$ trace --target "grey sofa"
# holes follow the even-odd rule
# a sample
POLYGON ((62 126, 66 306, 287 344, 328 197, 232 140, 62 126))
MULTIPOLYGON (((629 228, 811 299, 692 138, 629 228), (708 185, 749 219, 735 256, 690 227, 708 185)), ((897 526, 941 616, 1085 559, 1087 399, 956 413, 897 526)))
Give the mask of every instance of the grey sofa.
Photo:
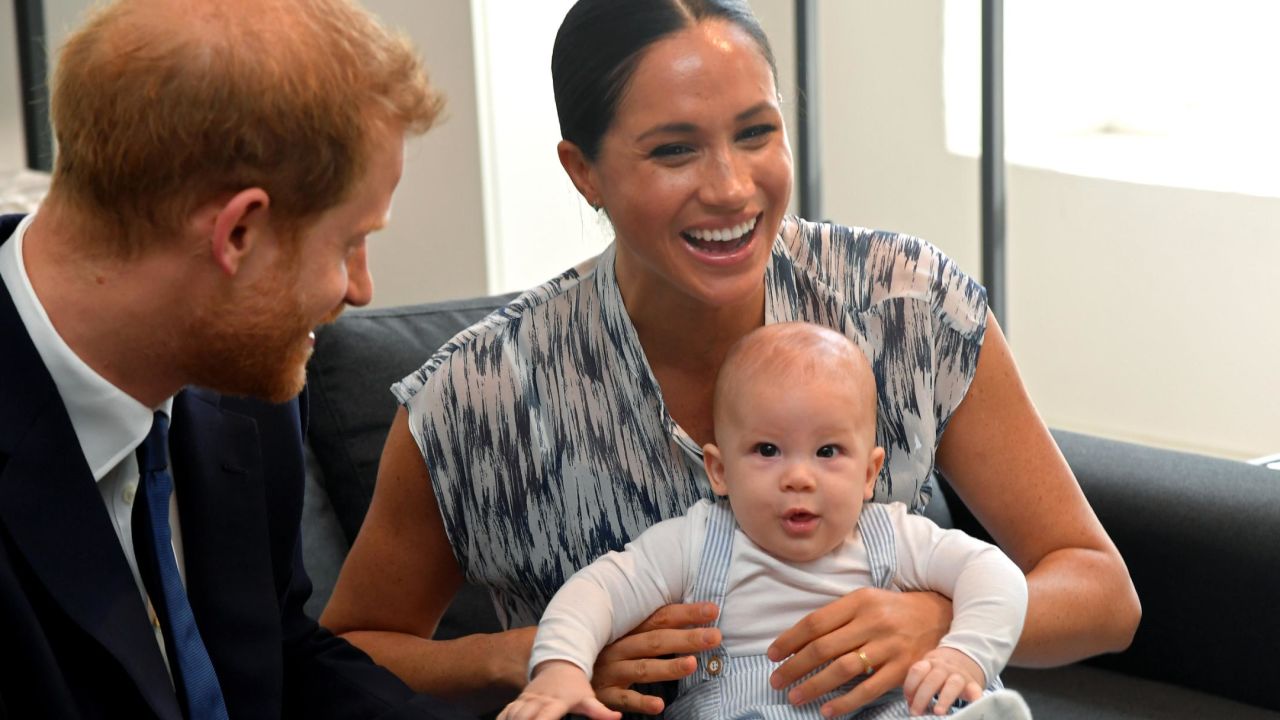
MULTIPOLYGON (((1280 718, 1280 472, 1252 465, 1054 431, 1058 441, 1096 511, 1126 559, 1144 606, 1143 619, 1132 646, 1125 652, 1066 667, 1043 670, 1011 668, 1004 675, 1006 684, 1023 692, 1037 718, 1280 718)), ((328 595, 345 551, 358 530, 372 494, 381 447, 396 406, 388 385, 419 366, 445 340, 511 298, 504 296, 351 313, 317 333, 316 352, 309 365, 311 473, 304 525, 304 553, 317 589, 309 607, 318 613, 328 595)), ((441 625, 438 638, 495 630, 498 626, 485 592, 469 587, 461 593, 441 625)), ((945 486, 927 513, 936 520, 981 535, 983 530, 945 486)))

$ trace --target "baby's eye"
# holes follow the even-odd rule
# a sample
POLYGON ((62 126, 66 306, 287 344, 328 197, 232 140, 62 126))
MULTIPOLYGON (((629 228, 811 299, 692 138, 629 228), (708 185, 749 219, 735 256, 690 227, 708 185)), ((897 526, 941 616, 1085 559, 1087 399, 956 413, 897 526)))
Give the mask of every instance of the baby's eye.
POLYGON ((836 456, 838 452, 838 446, 828 444, 821 447, 817 450, 817 456, 821 458, 831 458, 836 456))
POLYGON ((755 447, 755 452, 764 457, 774 457, 778 455, 779 451, 776 445, 769 443, 758 443, 755 447))

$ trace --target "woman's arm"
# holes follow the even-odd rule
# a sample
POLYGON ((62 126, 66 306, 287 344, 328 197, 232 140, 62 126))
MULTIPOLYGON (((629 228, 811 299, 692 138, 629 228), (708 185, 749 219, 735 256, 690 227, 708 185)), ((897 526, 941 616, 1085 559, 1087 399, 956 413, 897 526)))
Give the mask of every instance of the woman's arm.
POLYGON ((1027 574, 1029 601, 1025 627, 1011 661, 1018 665, 1047 666, 1072 662, 1099 653, 1121 651, 1130 644, 1142 613, 1139 600, 1124 562, 1086 500, 1074 476, 1028 396, 1005 339, 994 317, 989 314, 982 350, 971 388, 951 419, 938 448, 937 464, 953 488, 999 545, 1027 574))
POLYGON ((359 534, 343 566, 333 594, 321 618, 321 623, 356 645, 419 691, 450 699, 479 710, 495 708, 514 697, 524 685, 525 668, 535 628, 529 627, 496 634, 479 634, 446 641, 428 640, 463 581, 446 534, 426 466, 411 434, 404 408, 397 413, 383 451, 373 499, 359 534))
MULTIPOLYGON (((478 711, 494 710, 515 697, 525 684, 526 669, 536 628, 530 627, 492 634, 477 634, 446 641, 428 640, 463 580, 446 534, 426 465, 410 432, 405 409, 396 414, 382 455, 374 497, 359 534, 347 558, 321 623, 355 644, 418 691, 453 700, 478 711)), ((718 631, 687 627, 708 622, 717 614, 714 606, 705 604, 662 607, 630 634, 606 648, 597 660, 593 682, 600 700, 614 709, 654 713, 661 710, 660 700, 629 690, 633 683, 678 679, 696 669, 690 654, 719 643, 718 631), (666 655, 684 656, 661 660, 666 655)))
MULTIPOLYGON (((1072 473, 1026 393, 1006 340, 990 313, 974 380, 940 440, 937 466, 1001 548, 1027 574, 1028 608, 1023 631, 1011 662, 1035 667, 1064 664, 1103 652, 1123 650, 1131 641, 1142 611, 1125 564, 1089 506, 1072 473)), ((850 712, 902 683, 911 664, 935 647, 952 622, 950 602, 935 593, 899 593, 863 588, 814 612, 780 635, 768 652, 776 662, 790 657, 770 678, 775 687, 786 687, 827 661, 832 664, 790 691, 791 702, 802 703, 830 691, 864 671, 865 664, 857 653, 862 649, 876 668, 873 676, 827 706, 835 715, 850 712)))

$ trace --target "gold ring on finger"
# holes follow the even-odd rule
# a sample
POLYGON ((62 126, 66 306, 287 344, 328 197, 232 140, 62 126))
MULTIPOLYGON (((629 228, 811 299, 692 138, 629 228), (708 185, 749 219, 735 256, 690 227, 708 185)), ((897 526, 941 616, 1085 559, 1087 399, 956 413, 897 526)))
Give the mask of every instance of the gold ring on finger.
POLYGON ((864 674, 868 676, 872 675, 875 671, 875 667, 869 659, 863 650, 858 650, 857 654, 864 666, 864 674))

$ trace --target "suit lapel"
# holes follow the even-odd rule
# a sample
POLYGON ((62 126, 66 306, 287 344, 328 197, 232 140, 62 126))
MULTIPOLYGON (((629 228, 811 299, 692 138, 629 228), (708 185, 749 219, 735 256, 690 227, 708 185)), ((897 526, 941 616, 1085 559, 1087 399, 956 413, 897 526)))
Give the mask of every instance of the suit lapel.
POLYGON ((6 288, 0 295, 0 336, 5 342, 0 364, 0 424, 0 522, 47 591, 67 616, 118 660, 158 717, 179 719, 180 713, 170 680, 135 582, 57 390, 19 318, 6 288))
POLYGON ((175 397, 170 444, 181 523, 188 592, 201 635, 212 658, 230 713, 235 717, 237 702, 258 702, 277 693, 281 669, 280 608, 273 577, 260 442, 255 420, 221 408, 221 396, 209 391, 191 388, 175 397))

